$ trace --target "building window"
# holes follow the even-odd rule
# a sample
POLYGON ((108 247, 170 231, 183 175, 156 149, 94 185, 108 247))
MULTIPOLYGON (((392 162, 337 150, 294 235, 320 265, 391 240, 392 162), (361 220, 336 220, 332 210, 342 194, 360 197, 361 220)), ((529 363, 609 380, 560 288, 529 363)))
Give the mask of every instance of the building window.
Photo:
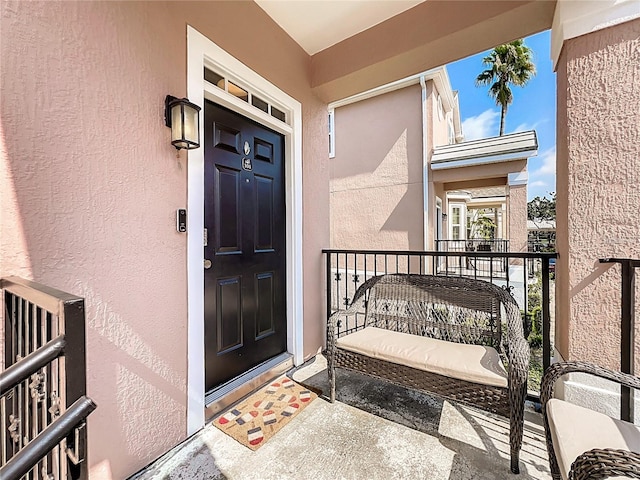
POLYGON ((464 239, 463 233, 462 214, 462 206, 451 206, 451 240, 459 240, 464 239))
POLYGON ((330 109, 328 113, 328 121, 329 143, 329 158, 335 158, 335 123, 334 116, 335 118, 335 113, 334 109, 330 109))

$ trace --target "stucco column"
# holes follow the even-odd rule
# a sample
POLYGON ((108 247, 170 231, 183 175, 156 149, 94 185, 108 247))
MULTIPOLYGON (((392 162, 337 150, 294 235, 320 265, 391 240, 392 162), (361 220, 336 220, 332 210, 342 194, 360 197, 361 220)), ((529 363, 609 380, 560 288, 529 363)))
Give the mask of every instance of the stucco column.
POLYGON ((508 193, 509 197, 507 217, 509 241, 509 250, 513 252, 527 252, 527 172, 521 172, 508 175, 509 192, 508 193))
MULTIPOLYGON (((554 21, 554 51, 557 55, 557 248, 559 255, 556 277, 556 327, 555 346, 563 358, 589 361, 614 369, 620 369, 620 267, 599 264, 597 259, 605 257, 640 257, 640 97, 640 2, 593 2, 598 11, 578 11, 582 6, 564 2, 554 21), (618 11, 620 4, 633 7, 630 11, 618 11), (636 18, 629 20, 629 12, 636 12, 636 18)), ((639 368, 640 354, 636 354, 636 372, 639 368)))

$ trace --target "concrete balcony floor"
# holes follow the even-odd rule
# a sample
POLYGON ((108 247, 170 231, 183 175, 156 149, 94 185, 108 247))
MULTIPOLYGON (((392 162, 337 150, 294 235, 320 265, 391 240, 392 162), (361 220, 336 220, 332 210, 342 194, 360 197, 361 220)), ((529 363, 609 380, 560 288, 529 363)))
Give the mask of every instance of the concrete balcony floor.
POLYGON ((328 384, 325 359, 320 355, 292 374, 293 379, 324 393, 255 453, 243 446, 210 424, 131 479, 219 479, 242 480, 360 479, 364 480, 383 479, 494 480, 510 478, 524 480, 550 478, 541 415, 531 411, 526 412, 523 450, 521 454, 521 473, 517 477, 509 472, 508 420, 476 409, 442 401, 360 375, 337 370, 337 402, 331 405, 327 400, 328 384))

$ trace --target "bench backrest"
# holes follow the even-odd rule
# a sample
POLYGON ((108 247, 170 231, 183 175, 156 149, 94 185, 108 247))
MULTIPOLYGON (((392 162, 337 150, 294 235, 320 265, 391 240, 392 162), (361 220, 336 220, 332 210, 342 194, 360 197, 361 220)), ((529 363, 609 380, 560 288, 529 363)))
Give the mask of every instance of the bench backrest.
POLYGON ((460 343, 488 345, 502 352, 501 299, 495 290, 500 288, 487 282, 457 277, 448 277, 424 275, 395 274, 380 276, 369 290, 366 306, 365 325, 420 335, 460 343))

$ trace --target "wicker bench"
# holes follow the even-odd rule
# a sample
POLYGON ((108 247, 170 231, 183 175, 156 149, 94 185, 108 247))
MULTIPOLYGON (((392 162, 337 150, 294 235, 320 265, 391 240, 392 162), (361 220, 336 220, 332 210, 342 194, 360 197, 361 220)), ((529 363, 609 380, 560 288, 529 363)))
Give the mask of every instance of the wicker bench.
POLYGON ((528 375, 529 348, 524 336, 520 311, 512 296, 504 289, 484 281, 454 277, 405 274, 375 276, 360 286, 347 310, 335 312, 328 321, 327 354, 331 402, 335 401, 335 367, 359 372, 400 385, 437 395, 443 398, 475 406, 510 419, 511 472, 519 473, 519 456, 523 434, 523 417, 528 375), (503 366, 500 355, 508 362, 508 371, 503 366))
POLYGON ((572 361, 553 364, 544 374, 541 389, 541 396, 551 473, 554 480, 585 480, 629 478, 640 479, 640 426, 610 417, 602 413, 582 407, 554 397, 554 387, 557 380, 565 374, 574 373, 582 373, 606 379, 636 390, 640 388, 640 377, 610 370, 589 363, 572 361))

